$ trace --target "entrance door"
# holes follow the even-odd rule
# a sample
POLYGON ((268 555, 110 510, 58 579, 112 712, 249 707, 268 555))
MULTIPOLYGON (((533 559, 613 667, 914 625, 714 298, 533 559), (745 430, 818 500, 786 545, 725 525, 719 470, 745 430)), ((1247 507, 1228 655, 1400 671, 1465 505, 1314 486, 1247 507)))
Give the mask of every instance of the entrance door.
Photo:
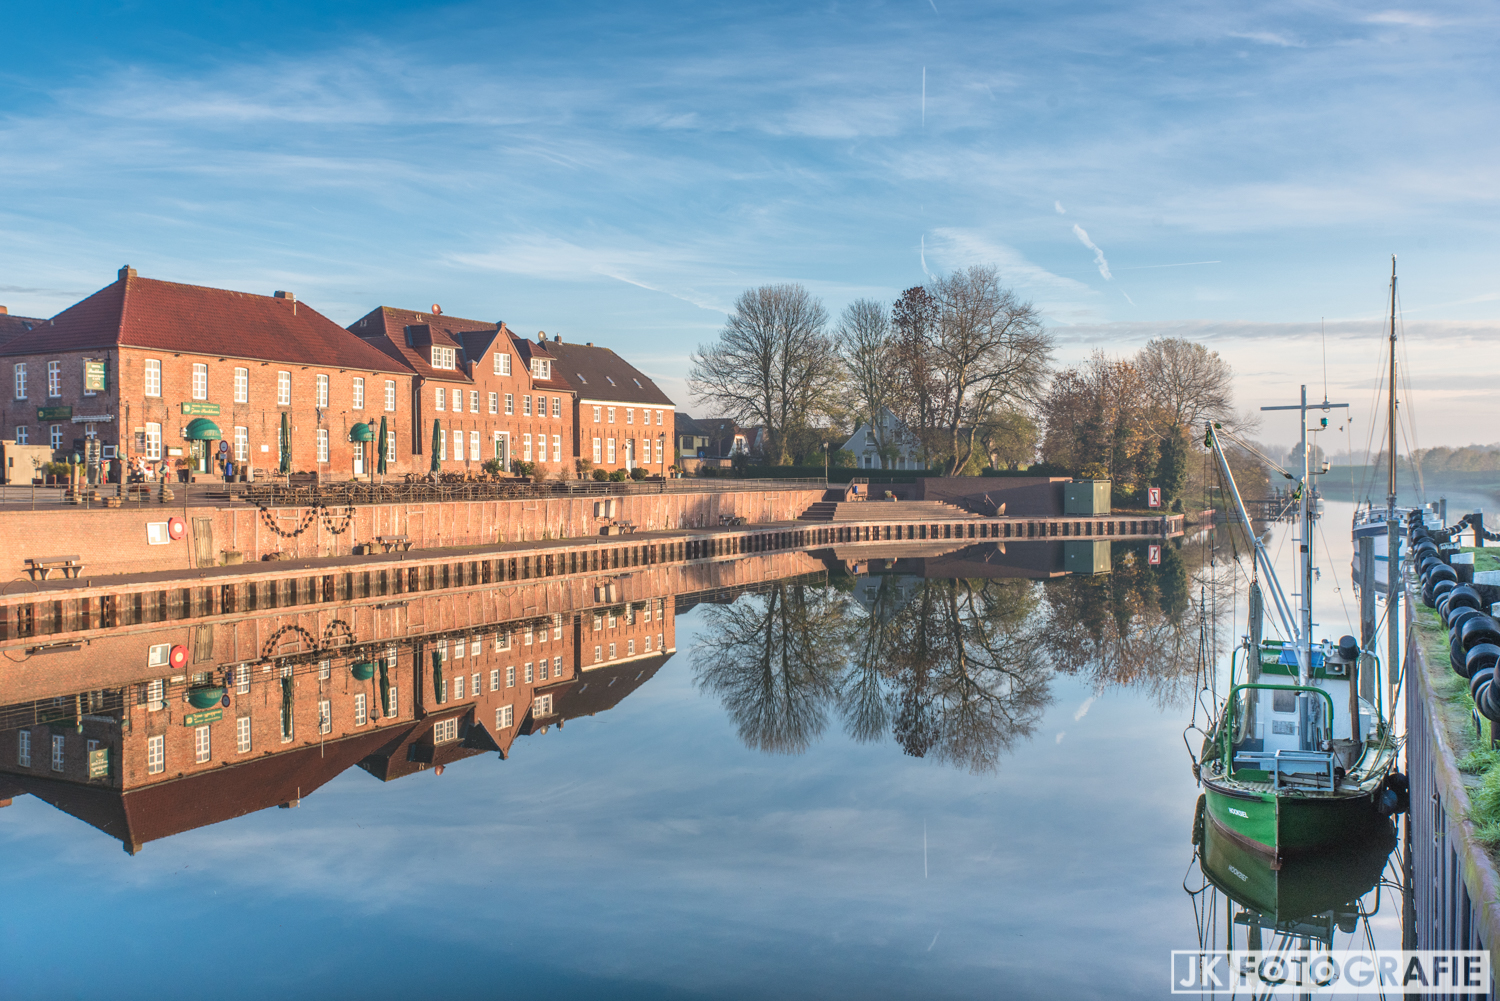
POLYGON ((635 439, 626 439, 625 444, 625 468, 628 470, 633 469, 635 464, 635 439))
POLYGON ((366 446, 364 442, 353 442, 353 474, 357 477, 365 474, 365 448, 366 446))

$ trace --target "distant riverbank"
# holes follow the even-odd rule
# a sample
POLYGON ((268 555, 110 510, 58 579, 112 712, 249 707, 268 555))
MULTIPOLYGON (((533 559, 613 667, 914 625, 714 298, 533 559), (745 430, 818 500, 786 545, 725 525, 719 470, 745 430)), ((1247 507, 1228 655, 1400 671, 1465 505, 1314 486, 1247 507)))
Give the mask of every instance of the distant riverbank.
MULTIPOLYGON (((1500 506, 1500 471, 1444 472, 1423 476, 1421 484, 1417 484, 1409 469, 1401 468, 1398 472, 1398 499, 1402 505, 1448 498, 1448 511, 1461 513, 1477 509, 1494 509, 1500 506)), ((1363 503, 1368 500, 1383 504, 1386 488, 1386 470, 1364 465, 1336 466, 1318 479, 1318 486, 1325 499, 1363 503)))

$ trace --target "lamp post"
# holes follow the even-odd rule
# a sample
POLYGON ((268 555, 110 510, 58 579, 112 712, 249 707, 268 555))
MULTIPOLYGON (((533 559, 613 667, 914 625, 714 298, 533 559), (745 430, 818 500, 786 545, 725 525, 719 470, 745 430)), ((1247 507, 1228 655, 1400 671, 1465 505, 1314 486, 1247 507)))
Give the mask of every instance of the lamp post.
POLYGON ((829 445, 826 441, 822 443, 822 449, 824 453, 825 477, 825 488, 828 478, 829 450, 829 445))

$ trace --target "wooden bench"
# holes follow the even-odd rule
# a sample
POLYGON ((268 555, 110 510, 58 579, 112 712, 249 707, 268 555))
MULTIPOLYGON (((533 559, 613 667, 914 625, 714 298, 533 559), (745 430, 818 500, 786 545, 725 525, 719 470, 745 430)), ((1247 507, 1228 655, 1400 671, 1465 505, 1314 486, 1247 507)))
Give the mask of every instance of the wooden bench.
POLYGON ((403 552, 411 550, 412 544, 407 535, 377 536, 375 541, 383 547, 385 552, 389 553, 398 548, 403 552))
POLYGON ((84 567, 77 555, 40 558, 29 558, 25 560, 27 567, 26 571, 33 580, 46 580, 52 570, 61 570, 66 578, 77 578, 84 567))

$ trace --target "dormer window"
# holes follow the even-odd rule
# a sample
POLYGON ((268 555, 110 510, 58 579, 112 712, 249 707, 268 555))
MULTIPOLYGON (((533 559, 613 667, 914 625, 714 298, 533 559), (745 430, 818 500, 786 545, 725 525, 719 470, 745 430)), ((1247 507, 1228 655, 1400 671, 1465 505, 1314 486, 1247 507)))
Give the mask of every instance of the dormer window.
POLYGON ((531 365, 533 378, 539 380, 550 380, 550 369, 551 363, 550 359, 541 359, 532 359, 531 365))
POLYGON ((434 344, 431 349, 431 368, 452 370, 456 369, 456 349, 449 347, 443 347, 434 344))

